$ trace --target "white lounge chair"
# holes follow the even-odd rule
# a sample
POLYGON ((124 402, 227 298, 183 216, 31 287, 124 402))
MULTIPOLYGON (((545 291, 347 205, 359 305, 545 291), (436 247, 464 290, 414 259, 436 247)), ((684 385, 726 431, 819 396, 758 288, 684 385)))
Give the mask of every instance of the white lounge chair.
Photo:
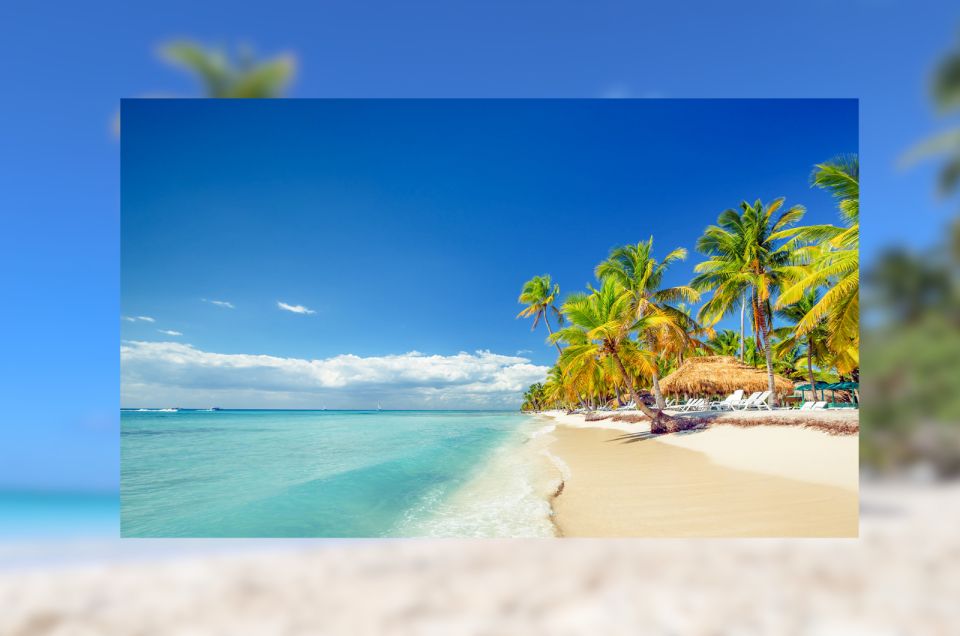
POLYGON ((802 411, 811 410, 815 403, 810 401, 805 401, 798 409, 802 411))
POLYGON ((747 398, 741 401, 737 404, 733 407, 740 410, 745 410, 751 407, 755 401, 759 398, 762 393, 760 392, 754 392, 747 398))
POLYGON ((767 401, 772 392, 769 391, 764 391, 748 408, 754 408, 758 410, 765 409, 769 410, 773 410, 771 405, 767 401))
POLYGON ((688 411, 704 407, 705 405, 705 399, 701 398, 692 398, 687 400, 687 402, 683 404, 678 406, 671 410, 682 411, 688 411))
POLYGON ((721 401, 710 402, 710 410, 716 409, 717 410, 733 410, 735 405, 739 403, 742 400, 744 391, 739 389, 721 401))
POLYGON ((826 408, 826 404, 828 404, 824 401, 821 401, 814 403, 810 410, 825 410, 826 408))

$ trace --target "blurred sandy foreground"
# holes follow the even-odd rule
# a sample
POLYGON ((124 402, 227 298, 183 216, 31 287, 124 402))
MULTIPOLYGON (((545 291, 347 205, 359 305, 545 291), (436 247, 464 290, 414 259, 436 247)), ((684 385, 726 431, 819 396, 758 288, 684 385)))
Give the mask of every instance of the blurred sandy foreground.
POLYGON ((76 565, 36 565, 0 572, 0 634, 579 634, 957 634, 960 627, 960 484, 918 486, 863 484, 861 539, 832 540, 410 540, 327 543, 306 548, 280 543, 266 550, 174 555, 76 565))

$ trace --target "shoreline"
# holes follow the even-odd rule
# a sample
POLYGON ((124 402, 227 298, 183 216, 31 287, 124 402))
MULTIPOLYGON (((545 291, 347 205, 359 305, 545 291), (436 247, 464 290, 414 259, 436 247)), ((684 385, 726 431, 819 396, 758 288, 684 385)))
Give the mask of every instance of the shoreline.
POLYGON ((554 425, 543 451, 566 466, 566 473, 549 501, 557 536, 679 537, 684 536, 809 536, 854 537, 858 535, 859 493, 858 435, 848 433, 857 413, 837 413, 816 419, 828 426, 836 424, 840 432, 828 433, 819 427, 807 427, 810 418, 793 416, 796 425, 790 425, 790 413, 727 413, 726 421, 702 423, 692 430, 657 436, 650 435, 648 422, 614 421, 612 417, 588 422, 584 415, 553 411, 536 414, 537 418, 554 425))

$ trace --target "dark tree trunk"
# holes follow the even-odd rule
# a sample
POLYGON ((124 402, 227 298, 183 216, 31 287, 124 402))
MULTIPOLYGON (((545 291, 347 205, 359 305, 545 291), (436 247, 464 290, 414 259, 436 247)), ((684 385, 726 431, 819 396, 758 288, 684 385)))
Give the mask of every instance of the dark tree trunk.
POLYGON ((745 321, 746 299, 746 295, 745 293, 741 301, 740 330, 740 335, 739 354, 740 362, 744 362, 745 356, 745 321))
MULTIPOLYGON (((666 408, 665 401, 660 388, 659 381, 659 371, 655 364, 652 373, 652 388, 656 403, 658 409, 662 410, 666 408)), ((648 333, 647 341, 651 351, 656 356, 655 345, 655 339, 648 333)))
MULTIPOLYGON (((550 325, 548 316, 545 311, 543 315, 544 317, 544 321, 548 331, 551 337, 554 334, 550 325)), ((562 350, 558 342, 554 342, 554 344, 557 349, 559 354, 562 354, 562 350)))
POLYGON ((755 291, 754 298, 755 305, 754 310, 756 316, 760 319, 758 322, 758 337, 764 349, 768 379, 768 389, 770 393, 771 406, 777 407, 779 404, 774 378, 772 354, 769 338, 770 333, 772 330, 772 317, 766 315, 762 308, 759 304, 759 300, 755 291))
POLYGON ((631 379, 620 358, 618 352, 612 350, 611 354, 623 378, 627 388, 638 409, 646 415, 651 421, 651 433, 667 433, 672 431, 672 427, 671 422, 675 419, 666 414, 661 410, 655 410, 645 405, 636 390, 631 379))

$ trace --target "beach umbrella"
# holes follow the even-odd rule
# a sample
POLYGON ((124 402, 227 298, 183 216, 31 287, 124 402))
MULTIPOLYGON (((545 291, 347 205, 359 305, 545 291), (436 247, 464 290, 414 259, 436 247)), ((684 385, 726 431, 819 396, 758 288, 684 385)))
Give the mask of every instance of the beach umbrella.
POLYGON ((854 401, 858 403, 858 390, 859 386, 858 382, 844 381, 846 382, 839 382, 834 384, 833 388, 840 390, 850 391, 853 397, 854 397, 854 401))
POLYGON ((816 391, 818 388, 821 392, 821 400, 825 399, 824 398, 823 390, 831 387, 831 384, 821 381, 817 381, 813 387, 808 383, 796 386, 796 390, 804 391, 811 390, 814 392, 814 398, 816 398, 816 391))

